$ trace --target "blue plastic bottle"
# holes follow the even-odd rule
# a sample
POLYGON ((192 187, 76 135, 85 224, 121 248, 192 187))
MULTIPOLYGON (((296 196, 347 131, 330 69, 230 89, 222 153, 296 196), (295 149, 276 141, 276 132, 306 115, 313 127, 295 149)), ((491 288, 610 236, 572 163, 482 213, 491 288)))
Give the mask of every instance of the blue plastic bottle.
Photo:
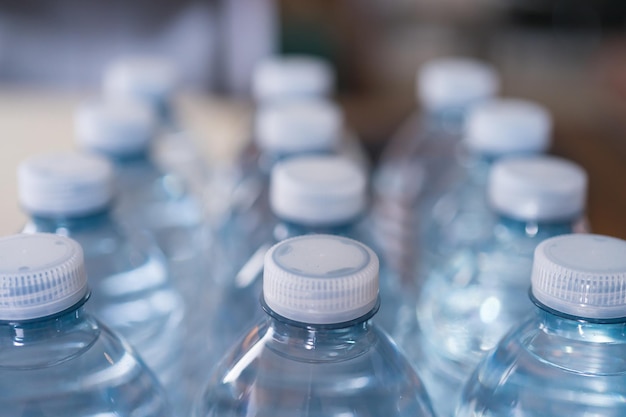
MULTIPOLYGON (((344 236, 364 243, 378 253, 378 243, 371 230, 366 173, 360 167, 350 160, 341 156, 304 156, 287 160, 276 165, 271 175, 270 200, 272 211, 277 220, 273 232, 273 243, 295 236, 317 233, 344 236)), ((380 257, 380 293, 382 304, 374 320, 384 330, 393 336, 397 327, 408 313, 408 301, 403 294, 412 288, 405 288, 400 278, 384 259, 380 257)))
POLYGON ((272 219, 268 196, 270 172, 275 163, 293 156, 307 154, 331 154, 336 152, 340 139, 342 116, 340 109, 329 101, 319 99, 276 104, 262 108, 257 114, 254 147, 244 154, 236 167, 238 172, 233 175, 235 184, 229 197, 227 215, 218 229, 218 240, 220 249, 224 252, 221 257, 226 265, 240 264, 249 258, 258 247, 267 242, 267 237, 271 235, 272 219))
POLYGON ((3 290, 0 295, 0 415, 4 417, 64 417, 71 416, 168 417, 172 415, 163 390, 155 378, 130 346, 98 321, 87 311, 90 303, 81 246, 69 238, 48 234, 24 234, 0 238, 0 280, 3 290))
POLYGON ((531 101, 507 98, 486 100, 472 108, 468 113, 462 143, 465 155, 458 160, 463 173, 456 183, 442 193, 436 193, 430 201, 422 201, 418 208, 421 249, 424 254, 421 258, 423 267, 433 257, 445 257, 457 248, 481 243, 490 235, 495 218, 487 200, 486 190, 489 172, 495 162, 505 157, 543 153, 549 147, 551 140, 551 118, 549 112, 542 106, 531 101))
POLYGON ((418 227, 416 209, 423 212, 421 205, 427 202, 431 202, 443 193, 462 176, 463 171, 458 162, 465 115, 475 105, 494 96, 499 88, 499 79, 496 70, 488 64, 474 59, 457 57, 447 57, 429 61, 418 70, 416 88, 421 111, 411 116, 392 137, 383 153, 373 182, 375 219, 374 225, 382 241, 388 257, 392 258, 396 268, 405 276, 414 276, 415 254, 421 242, 417 238, 416 232, 418 227))
MULTIPOLYGON (((258 306, 262 285, 263 258, 268 249, 277 242, 295 236, 318 233, 332 234, 361 239, 366 237, 367 228, 365 224, 367 201, 367 187, 365 173, 354 163, 345 157, 328 155, 324 156, 298 156, 277 163, 271 172, 270 187, 270 204, 273 216, 272 221, 273 231, 249 258, 233 264, 222 282, 205 290, 206 298, 215 298, 210 315, 217 318, 198 324, 206 329, 205 336, 198 341, 199 351, 207 355, 203 363, 214 364, 262 314, 258 306)), ((392 297, 400 292, 391 291, 398 284, 394 281, 384 286, 383 297, 392 297)), ((400 308, 398 303, 391 303, 382 310, 389 313, 396 308, 400 308)), ((382 282, 391 281, 394 277, 385 275, 382 282)), ((388 323, 395 325, 395 320, 389 316, 388 323)), ((205 371, 199 378, 207 375, 205 371)))
POLYGON ((531 417, 560 416, 583 417, 589 416, 620 417, 626 415, 626 241, 605 236, 580 234, 555 237, 542 242, 535 250, 530 297, 534 304, 530 316, 515 327, 478 366, 465 385, 456 413, 456 417, 494 417, 517 416, 531 417))
POLYGON ((263 277, 263 307, 267 316, 236 345, 213 372, 207 385, 194 407, 194 417, 277 416, 337 417, 349 414, 356 416, 433 416, 430 403, 417 376, 393 343, 371 320, 378 308, 378 259, 372 251, 361 243, 343 237, 324 235, 308 235, 281 241, 266 253, 263 277))
POLYGON ((117 100, 87 103, 78 110, 76 116, 76 140, 83 149, 106 157, 114 166, 115 197, 113 214, 132 235, 148 234, 166 255, 175 282, 191 309, 198 302, 196 289, 199 280, 205 279, 207 265, 210 261, 210 233, 204 221, 201 204, 189 193, 185 183, 181 177, 162 171, 153 161, 151 152, 156 126, 154 116, 146 106, 138 102, 117 100))
POLYGON ((459 247, 450 257, 440 261, 431 269, 418 300, 416 315, 419 326, 402 345, 424 381, 439 417, 449 417, 453 410, 453 399, 457 398, 462 384, 480 360, 520 318, 529 313, 532 308, 525 295, 528 289, 534 249, 541 241, 554 236, 573 232, 584 214, 587 178, 584 170, 574 163, 555 157, 539 156, 531 157, 508 158, 495 164, 490 175, 489 196, 491 207, 500 217, 493 227, 491 237, 478 246, 459 247))
POLYGON ((23 230, 28 233, 53 233, 71 237, 83 246, 85 257, 85 264, 90 286, 94 292, 86 309, 124 336, 137 350, 166 388, 176 406, 185 401, 180 386, 183 370, 182 356, 185 310, 183 301, 168 274, 167 264, 160 251, 130 239, 111 217, 111 207, 113 196, 113 171, 111 165, 102 157, 72 152, 63 152, 38 155, 25 160, 19 165, 18 174, 20 204, 31 218, 23 230))

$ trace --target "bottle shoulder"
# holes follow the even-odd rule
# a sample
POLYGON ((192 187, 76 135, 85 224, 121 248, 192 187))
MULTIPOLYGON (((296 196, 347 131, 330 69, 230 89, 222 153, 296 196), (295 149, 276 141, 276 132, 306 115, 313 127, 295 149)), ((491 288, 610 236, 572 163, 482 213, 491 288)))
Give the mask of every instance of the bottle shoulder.
POLYGON ((122 416, 151 416, 166 417, 171 415, 169 405, 161 388, 153 375, 129 346, 110 331, 91 319, 88 331, 59 340, 49 339, 36 346, 14 346, 9 357, 5 348, 1 354, 4 364, 0 366, 0 404, 3 415, 42 415, 58 417, 72 415, 94 416, 109 413, 122 416), (22 359, 20 366, 6 364, 10 357, 22 359))
POLYGON ((295 343, 293 339, 270 326, 265 320, 252 331, 216 370, 199 403, 199 416, 235 415, 238 408, 254 407, 253 415, 260 416, 281 415, 281 410, 302 409, 302 415, 314 416, 330 415, 332 408, 353 410, 357 415, 364 414, 398 416, 430 416, 430 406, 417 377, 408 363, 386 335, 375 327, 356 338, 342 334, 341 341, 332 343, 321 335, 312 335, 305 344, 295 343))
POLYGON ((529 319, 507 335, 499 344, 479 365, 466 383, 457 412, 457 416, 487 416, 512 403, 525 416, 563 415, 580 416, 592 414, 615 417, 623 415, 626 411, 626 403, 622 400, 626 394, 626 339, 623 325, 608 329, 602 329, 602 325, 580 325, 554 326, 535 316, 529 319))

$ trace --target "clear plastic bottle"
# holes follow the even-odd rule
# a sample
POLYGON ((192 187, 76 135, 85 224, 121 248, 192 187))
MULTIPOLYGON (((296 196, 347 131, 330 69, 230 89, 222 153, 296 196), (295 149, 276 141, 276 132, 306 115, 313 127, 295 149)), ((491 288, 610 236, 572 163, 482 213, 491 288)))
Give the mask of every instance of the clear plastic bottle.
POLYGON ((68 152, 60 152, 33 156, 20 163, 18 171, 20 205, 31 217, 23 231, 27 233, 52 233, 71 237, 83 246, 85 258, 85 266, 93 293, 87 310, 124 336, 139 353, 167 389, 175 406, 185 402, 179 389, 182 372, 183 325, 185 312, 184 303, 168 274, 167 263, 158 249, 130 239, 111 217, 113 169, 107 160, 98 156, 68 152))
MULTIPOLYGON (((250 257, 258 247, 266 243, 271 234, 272 220, 268 194, 270 172, 276 162, 298 155, 309 154, 331 154, 336 152, 340 139, 340 133, 342 122, 342 113, 337 106, 326 100, 308 100, 304 101, 284 103, 265 107, 259 111, 256 120, 255 151, 241 158, 237 167, 238 171, 233 177, 236 183, 231 194, 227 216, 218 229, 217 238, 220 249, 224 251, 223 259, 227 259, 224 265, 239 265, 250 257)), ((219 274, 229 276, 231 271, 223 271, 219 274)))
POLYGON ((515 327, 478 366, 465 385, 456 413, 457 417, 493 417, 516 416, 533 417, 558 416, 585 417, 589 416, 620 417, 626 415, 626 254, 626 241, 603 236, 578 234, 555 237, 542 242, 535 250, 530 297, 534 305, 530 316, 515 327))
MULTIPOLYGON (((289 102, 315 100, 332 100, 331 96, 336 92, 336 74, 330 63, 323 58, 309 55, 283 55, 269 57, 259 62, 253 73, 252 82, 252 91, 257 110, 280 104, 287 106, 289 102)), ((369 164, 368 158, 355 133, 349 127, 342 124, 340 135, 341 139, 338 144, 341 153, 349 156, 361 165, 367 168, 369 164)))
POLYGON ((375 223, 376 231, 384 245, 384 250, 393 261, 396 269, 406 276, 414 275, 414 259, 420 243, 416 236, 417 222, 416 209, 423 212, 422 205, 435 200, 462 176, 463 170, 458 163, 459 149, 465 115, 475 105, 494 96, 499 88, 499 78, 495 69, 488 64, 471 58, 447 57, 429 61, 418 70, 416 84, 417 96, 422 111, 411 116, 391 138, 381 157, 373 182, 375 223))
POLYGON ((213 372, 207 386, 194 406, 194 417, 218 416, 223 417, 247 416, 270 417, 294 416, 322 417, 350 415, 365 416, 433 416, 431 406, 418 377, 390 339, 370 320, 378 308, 378 258, 367 246, 348 238, 325 235, 308 235, 281 241, 266 253, 263 280, 263 306, 267 316, 238 343, 213 372))
MULTIPOLYGON (((365 173, 353 162, 343 157, 329 155, 325 156, 297 156, 278 163, 272 168, 270 183, 270 204, 273 215, 271 222, 273 230, 251 256, 229 266, 229 272, 219 284, 205 289, 206 299, 212 298, 216 301, 211 306, 209 316, 217 318, 198 324, 205 329, 197 343, 198 349, 205 357, 201 362, 210 366, 216 363, 247 329, 263 315, 257 304, 262 291, 263 258, 268 249, 279 241, 301 235, 317 233, 340 235, 357 239, 364 237, 363 220, 365 216, 367 187, 365 173)), ((199 380, 206 376, 206 369, 197 368, 201 373, 199 380)), ((388 284, 386 288, 392 288, 393 284, 388 284)), ((384 296, 390 296, 386 290, 384 296)))
POLYGON ((495 220, 495 216, 487 201, 486 189, 489 172, 495 162, 505 157, 543 153, 550 146, 552 125, 550 114, 543 106, 527 100, 507 98, 486 100, 472 108, 468 113, 462 143, 466 155, 458 160, 463 172, 462 177, 444 193, 438 194, 430 201, 423 201, 419 207, 421 249, 424 254, 421 258, 422 266, 426 266, 433 256, 440 257, 448 255, 458 247, 465 247, 483 242, 490 234, 495 220))
POLYGON ((527 314, 532 308, 526 297, 529 284, 534 249, 541 241, 554 236, 573 232, 584 214, 587 179, 584 170, 574 163, 555 157, 538 156, 505 159, 496 163, 490 175, 489 196, 491 206, 500 216, 492 231, 491 237, 478 246, 462 247, 433 267, 422 289, 416 309, 418 327, 402 345, 424 382, 439 416, 449 417, 454 409, 452 399, 457 397, 462 384, 480 360, 520 318, 527 314))
MULTIPOLYGON (((366 244, 376 252, 380 251, 375 237, 371 232, 367 182, 366 173, 356 164, 343 156, 304 156, 286 160, 276 165, 271 174, 270 195, 270 203, 272 211, 277 220, 273 231, 274 243, 295 236, 317 233, 343 236, 357 240, 366 244)), ((409 288, 404 288, 400 278, 384 259, 380 258, 380 293, 382 304, 374 320, 384 330, 393 336, 396 328, 408 312, 409 308, 408 300, 404 295, 409 288)))
POLYGON ((84 104, 76 113, 76 140, 83 149, 103 156, 113 163, 115 188, 114 217, 133 235, 147 234, 166 255, 173 278, 191 309, 196 303, 198 280, 204 279, 210 256, 210 232, 205 224, 201 205, 192 195, 181 177, 162 171, 154 162, 151 154, 156 125, 153 113, 143 104, 135 101, 120 100, 116 101, 97 101, 84 104))
POLYGON ((162 388, 132 348, 87 312, 89 294, 80 245, 69 238, 48 234, 23 234, 0 238, 0 280, 4 289, 0 295, 0 415, 4 417, 64 417, 71 416, 168 417, 172 415, 162 388))

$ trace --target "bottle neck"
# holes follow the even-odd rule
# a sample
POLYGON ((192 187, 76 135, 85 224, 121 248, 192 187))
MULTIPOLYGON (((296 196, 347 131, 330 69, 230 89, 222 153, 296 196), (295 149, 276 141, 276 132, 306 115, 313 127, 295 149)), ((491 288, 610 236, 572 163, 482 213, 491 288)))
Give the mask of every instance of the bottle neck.
POLYGON ((441 131, 460 137, 462 133, 464 122, 468 109, 467 107, 448 107, 450 108, 427 109, 425 115, 426 122, 429 130, 436 131, 441 131))
POLYGON ((92 213, 81 215, 43 215, 33 214, 31 217, 31 225, 27 226, 27 232, 59 233, 63 230, 70 236, 72 232, 107 227, 112 224, 112 219, 110 209, 110 205, 92 213), (31 228, 35 230, 28 230, 31 228))
POLYGON ((74 306, 64 311, 54 315, 37 319, 22 321, 0 321, 0 349, 3 353, 0 357, 0 367, 26 367, 49 366, 74 356, 87 347, 97 338, 99 331, 97 322, 85 311, 84 304, 86 298, 74 306))
POLYGON ((371 319, 378 309, 378 305, 366 315, 346 323, 320 325, 316 324, 310 324, 292 321, 275 313, 262 301, 261 303, 268 316, 269 335, 274 343, 273 347, 282 354, 298 360, 313 361, 332 361, 343 360, 360 355, 369 349, 372 341, 375 337, 372 326, 371 319))
POLYGON ((511 236, 515 237, 524 236, 528 238, 537 238, 542 240, 554 236, 573 233, 577 219, 566 219, 554 221, 544 221, 517 219, 501 213, 495 231, 497 237, 504 239, 511 236))
POLYGON ((278 242, 288 238, 310 234, 325 234, 341 236, 352 238, 357 238, 360 234, 357 229, 362 216, 360 216, 337 224, 325 225, 312 225, 281 219, 274 228, 273 232, 274 240, 278 242))
POLYGON ((145 149, 145 150, 138 152, 126 155, 117 155, 109 154, 105 155, 116 167, 137 166, 152 165, 149 149, 145 149))

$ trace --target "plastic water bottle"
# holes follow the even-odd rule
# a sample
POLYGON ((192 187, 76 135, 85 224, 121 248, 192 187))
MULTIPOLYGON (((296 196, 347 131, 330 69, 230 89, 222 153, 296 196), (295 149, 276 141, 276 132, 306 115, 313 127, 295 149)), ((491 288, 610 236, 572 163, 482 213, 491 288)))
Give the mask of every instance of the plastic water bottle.
POLYGON ((417 73, 416 90, 421 110, 410 117, 390 140, 382 155, 373 183, 374 198, 375 226, 389 258, 393 260, 396 269, 406 276, 413 276, 415 254, 420 244, 416 234, 417 226, 416 207, 423 212, 421 206, 424 201, 432 201, 443 193, 462 176, 463 171, 458 162, 459 150, 465 116, 472 107, 486 99, 493 97, 499 89, 499 78, 495 69, 487 63, 468 58, 450 57, 432 60, 421 67, 417 73))
MULTIPOLYGON (((322 58, 309 55, 284 55, 268 57, 260 62, 253 73, 252 82, 252 93, 258 110, 278 104, 288 105, 288 102, 314 100, 330 100, 336 89, 336 72, 329 62, 322 58)), ((364 167, 369 167, 369 161, 367 156, 356 135, 349 126, 342 126, 340 146, 342 153, 348 155, 364 167)))
MULTIPOLYGON (((371 230, 367 183, 367 176, 360 167, 350 160, 341 156, 301 156, 284 161, 276 165, 271 174, 270 203, 272 211, 277 220, 273 231, 274 243, 292 237, 308 234, 327 234, 348 237, 364 243, 378 253, 378 243, 371 230)), ((374 320, 378 324, 388 333, 393 335, 403 316, 408 314, 409 304, 403 293, 410 288, 404 288, 400 278, 382 257, 380 261, 380 293, 382 304, 374 320)))
POLYGON ((350 415, 395 416, 433 416, 431 406, 418 377, 390 339, 370 321, 378 308, 378 260, 374 252, 359 242, 342 237, 325 235, 308 235, 281 241, 266 253, 263 277, 263 307, 267 316, 235 346, 211 375, 209 382, 194 406, 195 417, 276 416, 293 416, 322 417, 350 415))
POLYGON ((179 84, 180 75, 174 62, 162 56, 150 56, 132 55, 118 58, 105 68, 102 88, 104 96, 110 100, 138 100, 151 108, 158 122, 159 130, 154 141, 154 159, 167 170, 175 173, 183 178, 196 198, 200 199, 204 196, 207 178, 210 174, 209 168, 192 137, 193 133, 184 126, 177 113, 174 101, 179 84))
MULTIPOLYGON (((250 257, 230 265, 229 272, 219 284, 203 290, 207 297, 216 299, 208 315, 216 318, 199 323, 200 328, 207 329, 197 343, 201 347, 197 350, 205 356, 201 363, 215 364, 249 327, 263 315, 257 304, 262 291, 262 276, 264 256, 268 249, 279 241, 301 235, 319 233, 339 235, 359 239, 365 237, 366 198, 367 188, 365 173, 353 162, 343 157, 328 155, 324 156, 298 156, 277 163, 272 170, 270 184, 270 204, 273 215, 272 222, 273 230, 250 257)), ((398 303, 391 303, 383 310, 398 308, 398 303)), ((383 291, 384 297, 392 297, 391 291, 383 291)), ((395 288, 394 283, 386 285, 385 290, 395 288)), ((206 370, 196 369, 203 372, 198 379, 206 377, 206 370)), ((385 276, 385 281, 394 278, 385 276)))
POLYGON ((197 281, 203 279, 210 250, 210 234, 203 220, 202 207, 189 191, 181 177, 161 171, 152 158, 151 147, 156 127, 154 116, 147 107, 136 101, 103 101, 84 104, 76 113, 76 137, 78 144, 84 149, 104 156, 114 164, 116 198, 114 208, 114 216, 134 235, 147 233, 167 256, 172 275, 181 292, 190 306, 195 304, 197 281))
POLYGON ((480 360, 520 318, 527 314, 532 308, 526 297, 529 284, 534 248, 543 240, 558 235, 572 233, 584 214, 587 179, 584 170, 574 163, 555 157, 537 156, 505 159, 495 164, 490 176, 489 197, 492 209, 500 216, 492 231, 491 237, 480 245, 460 248, 432 269, 422 289, 416 310, 419 327, 402 345, 424 381, 439 417, 450 416, 453 410, 452 398, 457 397, 462 384, 480 360))
POLYGON ((536 248, 532 274, 532 287, 529 304, 534 304, 529 318, 516 326, 478 366, 464 387, 456 417, 474 417, 521 416, 528 417, 563 416, 579 417, 588 416, 619 417, 626 415, 626 309, 626 241, 603 236, 582 234, 561 236, 546 240, 536 248))
POLYGON ((308 100, 268 106, 259 111, 256 122, 255 151, 245 156, 239 161, 238 170, 230 201, 228 215, 218 229, 217 237, 221 248, 226 254, 221 258, 229 259, 225 264, 235 265, 247 260, 258 247, 267 242, 268 237, 271 233, 272 218, 268 196, 270 171, 276 162, 296 155, 311 154, 328 154, 335 153, 339 144, 342 121, 342 114, 337 106, 326 100, 308 100))
POLYGON ((182 363, 184 303, 168 275, 167 264, 161 253, 128 238, 111 216, 111 204, 113 200, 112 168, 106 159, 93 155, 65 152, 37 155, 24 160, 18 168, 19 194, 20 204, 31 217, 23 231, 29 233, 52 233, 71 237, 83 246, 85 257, 85 266, 93 294, 86 309, 124 336, 136 349, 168 390, 175 406, 181 401, 180 382, 183 370, 182 363))
POLYGON ((550 145, 552 125, 550 114, 544 107, 531 101, 510 98, 487 100, 473 107, 468 113, 462 141, 466 153, 465 157, 459 159, 463 174, 460 179, 445 192, 434 195, 432 200, 420 202, 418 215, 420 219, 421 248, 425 255, 421 260, 424 266, 433 257, 449 255, 455 248, 481 243, 490 235, 495 217, 487 201, 486 191, 488 176, 493 163, 503 158, 518 155, 543 153, 550 145))
POLYGON ((163 390, 155 378, 130 346, 85 310, 91 304, 83 262, 83 255, 80 245, 69 238, 48 234, 23 234, 0 238, 0 279, 3 289, 0 293, 0 344, 2 352, 0 356, 0 415, 7 417, 54 417, 83 416, 168 417, 172 415, 163 390))

